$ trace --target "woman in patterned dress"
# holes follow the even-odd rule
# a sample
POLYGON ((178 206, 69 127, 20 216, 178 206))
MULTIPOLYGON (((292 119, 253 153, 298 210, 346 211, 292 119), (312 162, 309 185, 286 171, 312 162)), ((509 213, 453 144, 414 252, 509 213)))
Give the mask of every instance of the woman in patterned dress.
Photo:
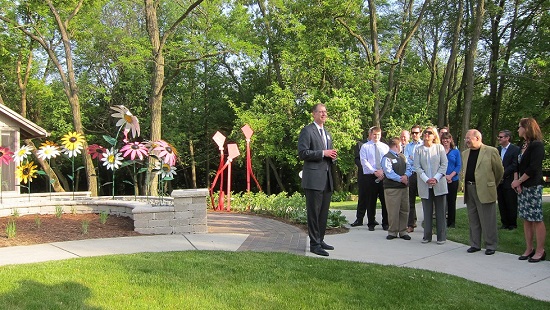
POLYGON ((535 263, 545 259, 546 255, 544 248, 546 229, 543 221, 542 200, 542 190, 543 186, 542 175, 542 163, 544 156, 544 152, 543 137, 540 128, 535 119, 531 118, 522 118, 519 123, 518 130, 519 136, 523 138, 525 142, 518 158, 518 172, 514 174, 514 180, 511 185, 518 193, 518 209, 519 217, 524 220, 524 232, 526 244, 526 250, 519 258, 519 260, 527 260, 530 262, 535 263), (534 238, 536 242, 536 248, 533 245, 534 238))

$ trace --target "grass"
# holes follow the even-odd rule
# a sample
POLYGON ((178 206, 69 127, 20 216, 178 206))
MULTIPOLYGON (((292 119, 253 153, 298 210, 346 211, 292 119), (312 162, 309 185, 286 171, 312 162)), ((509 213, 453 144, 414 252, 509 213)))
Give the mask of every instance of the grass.
POLYGON ((363 263, 313 258, 284 253, 197 251, 186 251, 93 257, 26 265, 3 266, 0 273, 0 308, 5 309, 358 309, 537 309, 548 308, 548 303, 450 275, 430 271, 363 263))
MULTIPOLYGON (((503 252, 521 255, 524 253, 526 245, 524 239, 523 222, 524 221, 518 218, 518 229, 512 230, 498 229, 498 246, 497 250, 503 252)), ((464 244, 469 245, 469 228, 466 208, 457 209, 456 218, 456 228, 450 229, 447 230, 447 239, 464 244)), ((546 240, 546 245, 550 240, 550 203, 543 203, 543 218, 547 229, 546 240)), ((500 216, 497 209, 497 223, 500 228, 500 216)))

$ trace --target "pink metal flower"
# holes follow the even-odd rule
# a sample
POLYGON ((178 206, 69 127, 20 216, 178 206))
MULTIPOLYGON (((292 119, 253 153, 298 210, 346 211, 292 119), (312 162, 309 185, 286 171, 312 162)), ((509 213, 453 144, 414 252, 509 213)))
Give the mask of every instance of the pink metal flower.
POLYGON ((106 149, 103 147, 97 144, 91 144, 93 145, 89 145, 87 149, 87 153, 91 155, 92 159, 99 159, 103 158, 103 154, 106 153, 106 149))
POLYGON ((141 160, 143 160, 148 154, 147 147, 146 149, 145 145, 139 142, 133 142, 125 145, 121 148, 120 152, 124 154, 122 155, 127 158, 129 154, 131 160, 134 160, 136 156, 141 160))
POLYGON ((3 164, 8 165, 12 160, 13 162, 13 157, 14 153, 10 151, 10 149, 6 147, 0 147, 0 164, 3 164))
POLYGON ((168 164, 171 166, 175 166, 177 156, 177 152, 175 148, 169 143, 165 141, 161 140, 160 140, 153 143, 157 145, 156 146, 153 150, 158 152, 158 156, 163 162, 168 164))

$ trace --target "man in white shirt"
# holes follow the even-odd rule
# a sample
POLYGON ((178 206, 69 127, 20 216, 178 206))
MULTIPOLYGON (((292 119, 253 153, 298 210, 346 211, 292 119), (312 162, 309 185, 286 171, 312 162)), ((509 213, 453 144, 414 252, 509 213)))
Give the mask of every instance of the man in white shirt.
POLYGON ((520 148, 510 142, 511 136, 511 132, 508 130, 501 130, 497 137, 499 144, 497 148, 501 157, 504 168, 504 173, 503 178, 497 188, 498 205, 502 224, 501 228, 511 230, 517 228, 517 218, 518 214, 517 199, 517 194, 511 186, 518 164, 518 156, 520 153, 520 148))
POLYGON ((387 231, 389 227, 382 180, 384 179, 384 172, 382 168, 382 157, 388 153, 389 149, 388 145, 380 141, 382 132, 381 128, 375 126, 369 129, 369 141, 362 145, 360 152, 360 159, 362 167, 362 172, 365 176, 366 182, 365 182, 367 202, 366 203, 366 210, 358 206, 356 214, 356 221, 350 225, 353 227, 363 225, 363 220, 366 212, 368 221, 367 224, 369 231, 374 231, 375 226, 380 224, 376 220, 376 205, 377 197, 380 201, 382 206, 382 228, 387 231))

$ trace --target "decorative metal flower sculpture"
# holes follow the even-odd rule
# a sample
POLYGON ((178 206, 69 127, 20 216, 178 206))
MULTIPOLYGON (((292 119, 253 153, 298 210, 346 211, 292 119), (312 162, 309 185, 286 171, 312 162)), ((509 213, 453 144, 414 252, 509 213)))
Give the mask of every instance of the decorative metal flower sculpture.
POLYGON ((97 144, 91 144, 93 145, 89 145, 87 149, 87 153, 91 155, 92 159, 99 159, 103 158, 104 153, 106 152, 106 148, 97 144))
POLYGON ((175 166, 177 157, 177 152, 175 148, 169 143, 163 140, 160 140, 155 142, 156 146, 153 150, 158 152, 158 156, 162 161, 162 162, 170 165, 171 166, 175 166))
MULTIPOLYGON (((19 181, 24 183, 25 184, 32 182, 32 179, 37 177, 37 165, 35 165, 33 161, 17 166, 16 173, 16 175, 19 181)), ((29 190, 30 192, 30 187, 29 190)))
POLYGON ((64 135, 62 139, 61 139, 64 149, 64 153, 68 155, 69 158, 76 157, 79 153, 80 155, 82 148, 83 150, 83 144, 85 140, 82 134, 75 132, 69 132, 68 134, 64 135))
POLYGON ((71 179, 73 187, 73 198, 74 200, 75 188, 75 180, 74 176, 75 170, 74 163, 74 159, 77 155, 81 153, 85 140, 82 134, 75 132, 70 132, 64 136, 61 140, 64 148, 63 151, 71 160, 72 166, 72 174, 68 177, 71 179))
POLYGON ((1 181, 2 170, 2 166, 5 165, 9 165, 12 160, 13 162, 13 157, 12 157, 14 154, 9 148, 5 147, 0 147, 0 203, 2 203, 2 197, 3 185, 1 181))
MULTIPOLYGON (((56 157, 60 155, 60 151, 58 145, 50 141, 46 141, 45 143, 41 144, 37 152, 37 157, 42 160, 48 160, 48 164, 51 168, 51 159, 56 157)), ((50 199, 51 201, 51 187, 54 180, 51 179, 49 175, 48 176, 49 184, 48 189, 49 187, 50 199)), ((42 170, 38 172, 43 174, 47 174, 42 170)))
POLYGON ((112 114, 111 116, 119 119, 116 124, 117 127, 121 127, 124 126, 124 132, 131 131, 133 136, 135 138, 139 137, 140 133, 140 128, 139 123, 137 117, 132 114, 127 108, 122 105, 116 105, 111 107, 111 109, 117 112, 112 114))
POLYGON ((137 157, 141 160, 148 156, 148 151, 145 145, 139 142, 131 142, 123 146, 120 150, 123 154, 124 158, 130 156, 130 159, 133 160, 137 157))
POLYGON ((23 146, 17 151, 12 155, 14 162, 18 165, 22 162, 27 159, 28 155, 30 155, 32 150, 32 147, 26 145, 24 146, 23 146))

